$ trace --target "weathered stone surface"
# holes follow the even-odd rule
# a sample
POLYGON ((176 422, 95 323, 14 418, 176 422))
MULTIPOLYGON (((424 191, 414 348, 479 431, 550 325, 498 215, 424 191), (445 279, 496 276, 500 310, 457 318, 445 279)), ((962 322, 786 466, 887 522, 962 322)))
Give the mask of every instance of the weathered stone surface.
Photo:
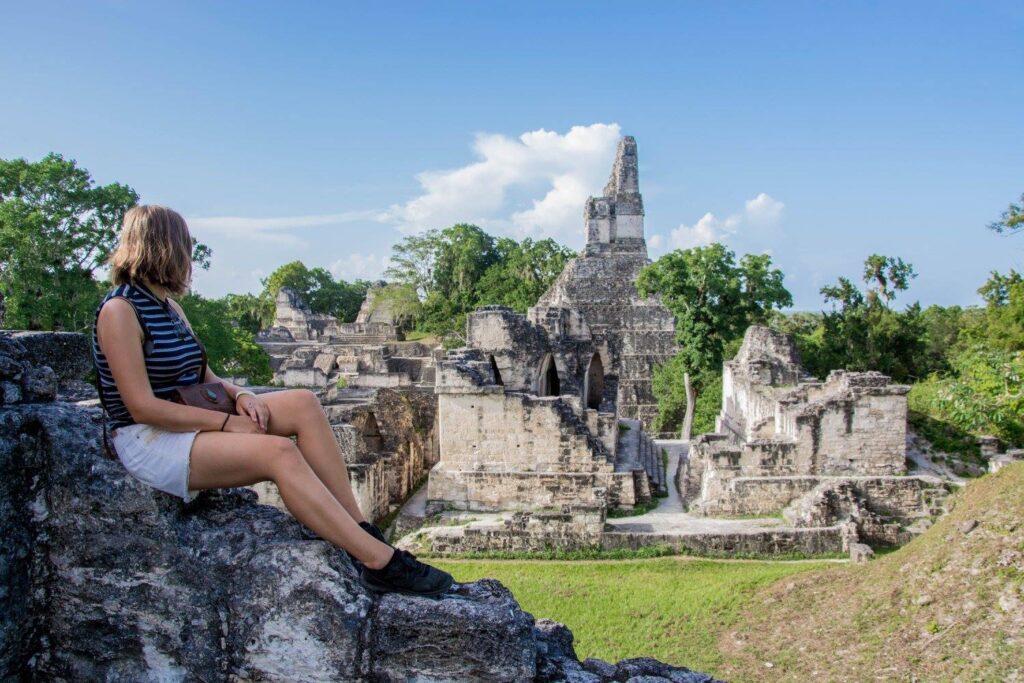
POLYGON ((693 442, 688 460, 678 473, 677 484, 691 511, 708 515, 773 515, 781 513, 793 526, 830 528, 853 520, 862 541, 888 545, 906 542, 922 528, 922 524, 939 511, 947 492, 937 478, 906 476, 908 387, 894 384, 882 373, 833 371, 823 383, 809 377, 801 365, 794 341, 783 333, 760 326, 749 327, 736 358, 723 364, 723 399, 715 434, 702 435, 693 442))
POLYGON ((850 561, 856 563, 865 563, 874 557, 874 552, 871 547, 863 543, 850 543, 850 561))
POLYGON ((51 332, 17 331, 12 335, 26 350, 25 361, 34 366, 47 365, 54 371, 59 382, 85 379, 92 369, 90 342, 88 336, 74 332, 51 332))
POLYGON ((35 366, 27 369, 23 372, 21 381, 22 395, 22 400, 26 402, 40 402, 51 401, 56 397, 58 388, 58 379, 56 373, 47 366, 35 366))
POLYGON ((535 676, 537 665, 537 648, 532 618, 520 610, 511 593, 498 582, 488 579, 459 586, 453 596, 440 601, 386 594, 379 600, 370 633, 368 654, 371 674, 381 681, 430 680, 474 680, 503 682, 530 680, 535 676))
POLYGON ((389 595, 378 599, 362 589, 346 554, 313 536, 281 510, 257 504, 253 492, 241 489, 204 493, 188 506, 127 476, 120 464, 101 455, 97 409, 60 402, 7 405, 0 407, 0 629, 0 680, 209 681, 256 680, 289 682, 414 680, 533 681, 541 669, 555 677, 539 680, 578 680, 579 664, 564 645, 567 636, 554 626, 535 626, 507 590, 493 580, 464 585, 438 601, 389 595))

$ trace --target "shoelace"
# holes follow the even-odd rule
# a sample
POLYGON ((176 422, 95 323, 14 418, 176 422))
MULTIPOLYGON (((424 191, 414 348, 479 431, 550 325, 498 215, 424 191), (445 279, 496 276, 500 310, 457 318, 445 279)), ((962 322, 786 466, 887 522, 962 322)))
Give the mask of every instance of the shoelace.
POLYGON ((407 551, 396 551, 402 553, 400 557, 403 564, 411 570, 416 572, 417 576, 422 578, 428 574, 430 569, 428 566, 418 561, 415 555, 407 551))

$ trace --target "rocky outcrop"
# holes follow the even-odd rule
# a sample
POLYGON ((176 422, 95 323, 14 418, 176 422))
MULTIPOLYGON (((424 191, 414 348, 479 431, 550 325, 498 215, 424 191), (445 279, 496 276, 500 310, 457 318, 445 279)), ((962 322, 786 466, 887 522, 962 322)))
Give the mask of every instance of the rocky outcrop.
MULTIPOLYGON (((534 620, 498 582, 488 580, 459 585, 441 600, 367 594, 345 553, 309 534, 285 512, 257 503, 254 493, 241 489, 204 493, 188 505, 137 482, 101 451, 98 410, 27 392, 0 407, 0 602, 0 680, 211 681, 263 680, 268 681, 624 681, 637 674, 661 677, 642 680, 711 681, 711 677, 647 660, 628 660, 617 665, 576 659, 569 630, 559 624, 534 620)), ((26 361, 24 347, 0 335, 0 382, 23 388, 23 374, 39 369, 26 361)))

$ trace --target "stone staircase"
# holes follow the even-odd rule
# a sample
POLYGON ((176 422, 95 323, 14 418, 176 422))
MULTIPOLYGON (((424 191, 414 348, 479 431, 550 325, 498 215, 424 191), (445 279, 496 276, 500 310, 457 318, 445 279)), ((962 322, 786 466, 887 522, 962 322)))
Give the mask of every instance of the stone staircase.
POLYGON ((586 440, 595 457, 609 463, 614 461, 614 456, 601 441, 594 436, 588 427, 570 406, 560 399, 554 401, 552 405, 566 427, 575 435, 586 440))
POLYGON ((652 493, 661 496, 668 494, 668 480, 666 471, 665 460, 662 456, 661 449, 647 433, 640 433, 640 462, 651 481, 652 493))
POLYGON ((643 471, 647 475, 652 495, 661 496, 668 494, 668 478, 661 449, 648 434, 642 431, 640 420, 628 419, 620 419, 620 427, 619 442, 615 462, 615 471, 643 471))

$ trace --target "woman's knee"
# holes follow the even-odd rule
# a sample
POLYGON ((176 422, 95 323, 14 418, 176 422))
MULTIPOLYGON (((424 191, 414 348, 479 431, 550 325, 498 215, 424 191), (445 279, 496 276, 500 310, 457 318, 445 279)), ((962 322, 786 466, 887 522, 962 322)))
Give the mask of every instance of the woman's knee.
POLYGON ((268 438, 268 446, 264 456, 267 462, 268 473, 275 481, 279 478, 288 476, 308 467, 300 451, 294 442, 286 437, 273 436, 268 438))

